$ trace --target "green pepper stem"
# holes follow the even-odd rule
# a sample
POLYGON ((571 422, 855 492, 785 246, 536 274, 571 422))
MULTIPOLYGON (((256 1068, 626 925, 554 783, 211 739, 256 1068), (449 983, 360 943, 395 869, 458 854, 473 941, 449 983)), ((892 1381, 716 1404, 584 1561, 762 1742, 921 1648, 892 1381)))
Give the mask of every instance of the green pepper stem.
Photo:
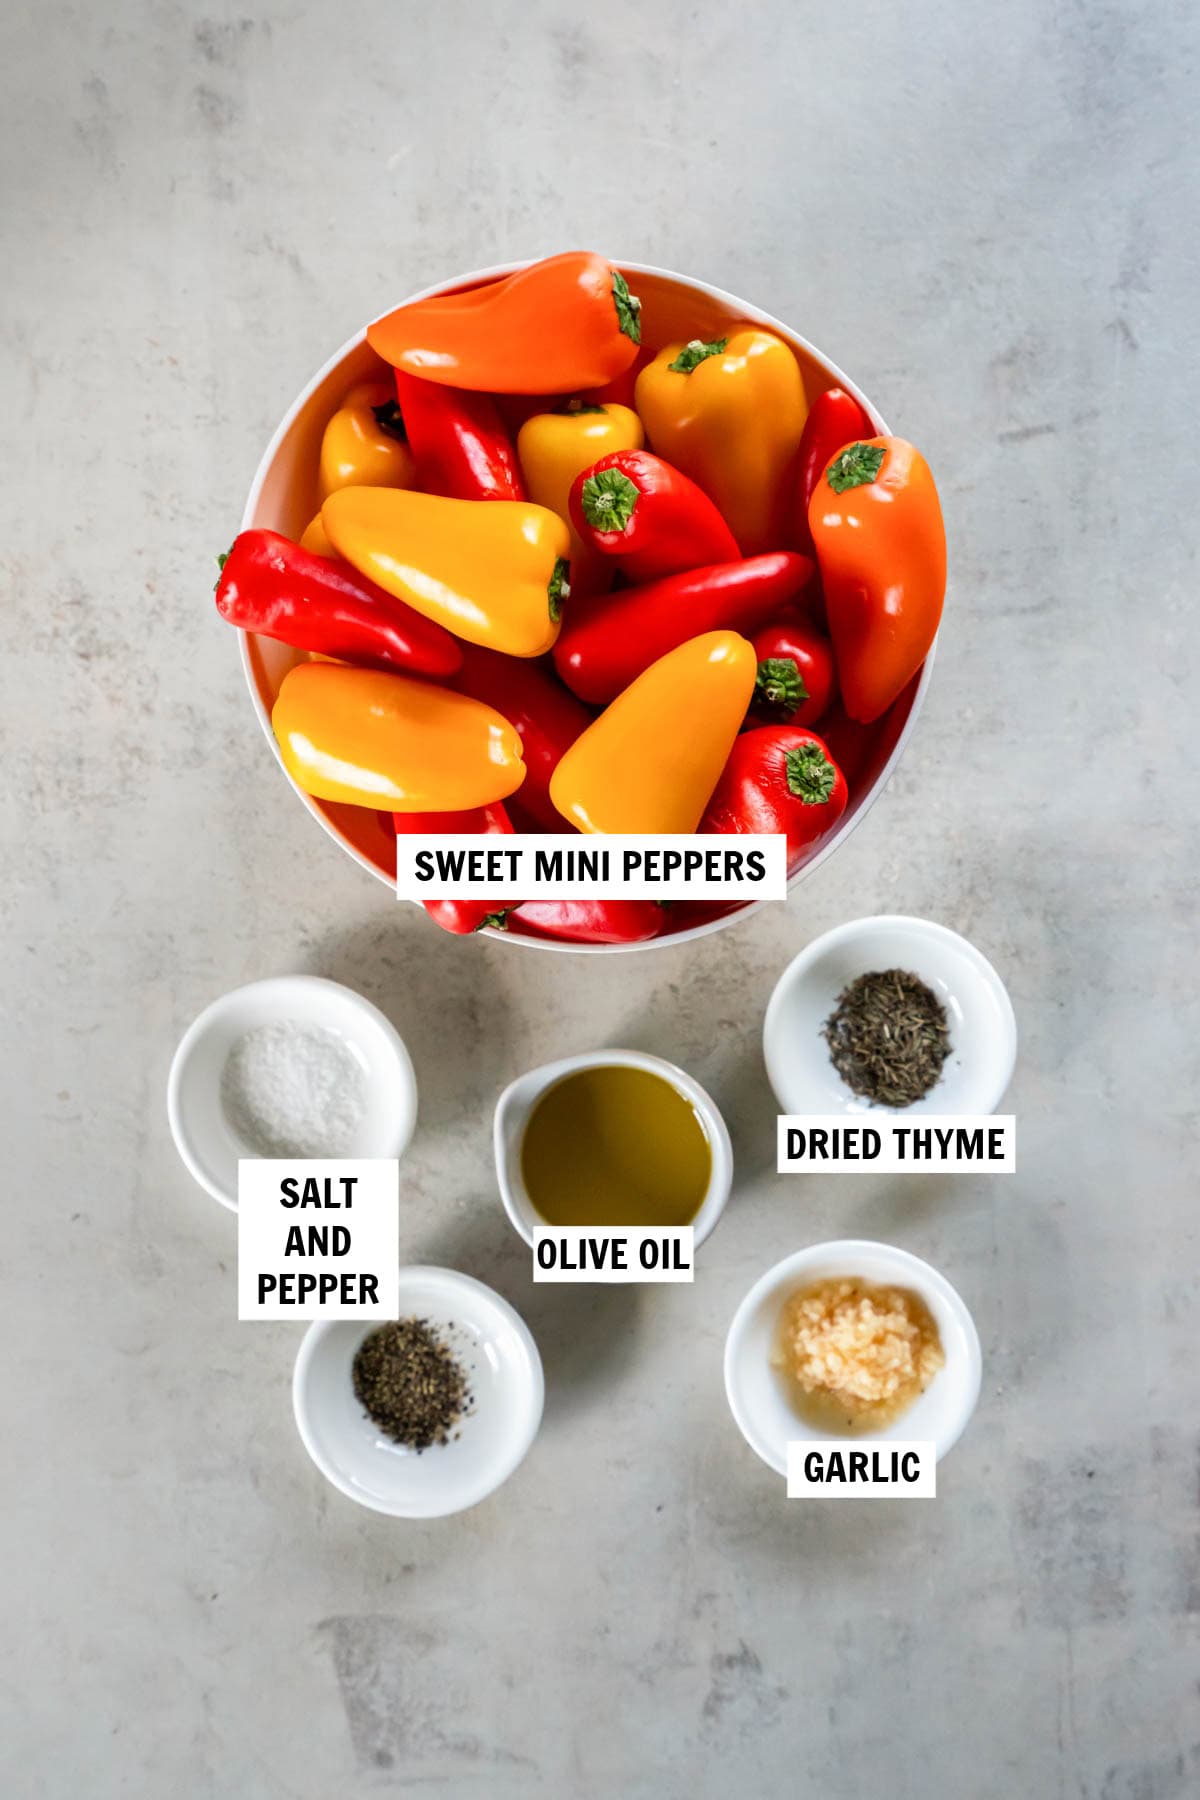
POLYGON ((668 365, 669 371, 689 374, 703 361, 713 356, 721 354, 727 348, 728 338, 723 337, 716 340, 706 341, 699 339, 690 340, 673 360, 668 365))
POLYGON ((641 344, 641 327, 640 322, 641 300, 629 290, 628 283, 620 271, 613 269, 611 290, 618 321, 619 331, 637 345, 641 344))
POLYGON ((785 777, 788 790, 805 805, 820 805, 829 802, 838 775, 836 767, 817 743, 811 742, 788 749, 785 754, 785 777))
POLYGON ((885 446, 856 442, 842 450, 827 470, 827 480, 834 493, 840 494, 850 489, 869 484, 877 478, 885 456, 885 446))
POLYGON ((759 663, 755 687, 755 700, 760 710, 765 709, 785 720, 791 718, 803 701, 810 697, 796 660, 791 657, 767 658, 759 663))
POLYGON ((564 603, 570 596, 571 591, 569 579, 570 566, 568 560, 560 557, 556 561, 547 590, 550 619, 556 624, 560 621, 564 603))
POLYGON ((598 470, 584 481, 581 491, 581 505, 586 521, 599 531, 626 531, 640 498, 640 491, 633 481, 619 469, 598 470))

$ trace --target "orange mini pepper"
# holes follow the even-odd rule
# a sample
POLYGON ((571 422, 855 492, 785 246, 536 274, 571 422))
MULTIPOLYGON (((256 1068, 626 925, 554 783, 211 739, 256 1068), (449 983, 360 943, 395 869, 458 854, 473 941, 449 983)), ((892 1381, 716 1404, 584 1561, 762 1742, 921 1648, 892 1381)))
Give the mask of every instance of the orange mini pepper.
POLYGON ((692 638, 655 662, 624 690, 562 756, 551 779, 550 796, 559 813, 578 830, 595 833, 690 833, 696 830, 743 723, 756 680, 757 658, 751 642, 733 631, 715 631, 692 638))
POLYGON ((570 403, 565 411, 535 414, 520 427, 517 443, 518 456, 530 498, 558 514, 568 524, 573 591, 578 595, 592 587, 610 586, 611 570, 604 567, 605 560, 592 548, 584 546, 570 519, 569 496, 576 477, 599 459, 617 451, 639 449, 645 440, 642 425, 635 412, 623 405, 570 403))
POLYGON ((396 368, 431 381, 494 394, 558 394, 604 385, 630 366, 640 344, 639 302, 614 264, 591 252, 569 252, 535 262, 503 279, 470 290, 411 302, 368 326, 367 337, 373 349, 396 368))
POLYGON ((653 451, 696 482, 718 506, 745 556, 784 547, 789 481, 807 414, 803 376, 790 346, 768 331, 747 327, 714 341, 669 344, 643 369, 636 382, 636 405, 653 451))
POLYGON ((519 735, 500 714, 476 700, 423 681, 388 672, 323 663, 301 663, 284 677, 272 714, 272 726, 285 767, 300 787, 317 798, 395 812, 456 811, 493 804, 515 792, 525 776, 519 735))
POLYGON ((320 496, 324 497, 342 487, 374 485, 403 488, 415 487, 416 475, 414 459, 408 446, 392 382, 362 382, 350 390, 327 424, 322 439, 319 463, 320 496))
POLYGON ((933 644, 941 618, 946 582, 946 543, 939 498, 928 464, 911 444, 896 437, 873 437, 845 446, 825 469, 810 499, 808 519, 820 568, 828 622, 844 706, 851 719, 867 724, 882 716, 920 668, 933 644))
POLYGON ((551 649, 557 638, 563 602, 569 594, 568 527, 554 512, 530 502, 462 500, 413 492, 370 487, 340 489, 324 502, 321 523, 336 552, 384 589, 465 640, 520 657, 535 657, 551 649))

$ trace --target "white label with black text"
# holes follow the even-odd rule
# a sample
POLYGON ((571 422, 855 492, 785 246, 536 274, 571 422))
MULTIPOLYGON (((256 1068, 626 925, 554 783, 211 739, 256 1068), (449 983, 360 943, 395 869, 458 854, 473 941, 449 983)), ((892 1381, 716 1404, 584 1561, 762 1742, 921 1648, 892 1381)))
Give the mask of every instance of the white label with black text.
POLYGON ((604 1228, 603 1227, 541 1227, 535 1232, 533 1250, 533 1278, 535 1282, 629 1283, 634 1282, 689 1282, 693 1281, 694 1227, 604 1228))
POLYGON ((491 898, 516 894, 523 899, 736 900, 786 900, 787 890, 787 846, 785 834, 599 834, 585 838, 575 832, 559 834, 448 835, 397 835, 396 887, 399 898, 415 900, 491 898))
POLYGON ((777 1122, 777 1169, 779 1173, 868 1171, 887 1174, 941 1172, 1015 1173, 1015 1115, 907 1114, 892 1118, 873 1112, 869 1115, 780 1115, 777 1122))
POLYGON ((933 1441, 857 1441, 842 1439, 788 1441, 787 1450, 787 1494, 789 1498, 826 1497, 936 1497, 936 1447, 933 1441))
POLYGON ((239 1320, 322 1319, 395 1319, 399 1304, 399 1228, 397 1159, 242 1159, 238 1166, 238 1316, 239 1320))

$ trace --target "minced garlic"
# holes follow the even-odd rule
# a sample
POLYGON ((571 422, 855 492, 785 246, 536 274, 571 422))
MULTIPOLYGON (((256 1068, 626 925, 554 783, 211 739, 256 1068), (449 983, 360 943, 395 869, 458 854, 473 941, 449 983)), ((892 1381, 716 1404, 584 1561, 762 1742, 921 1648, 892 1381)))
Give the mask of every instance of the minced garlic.
POLYGON ((821 1428, 846 1432, 876 1429, 893 1421, 912 1404, 945 1363, 935 1320, 918 1296, 904 1289, 876 1286, 856 1277, 822 1280, 794 1293, 782 1308, 778 1349, 772 1360, 791 1377, 797 1410, 821 1428))

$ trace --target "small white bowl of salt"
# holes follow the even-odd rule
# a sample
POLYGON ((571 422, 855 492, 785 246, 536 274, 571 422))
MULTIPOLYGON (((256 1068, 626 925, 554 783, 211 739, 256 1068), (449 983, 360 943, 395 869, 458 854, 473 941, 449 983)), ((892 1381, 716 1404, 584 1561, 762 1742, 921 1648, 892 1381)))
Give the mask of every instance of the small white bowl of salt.
POLYGON ((168 1116, 176 1147, 193 1178, 220 1203, 236 1211, 239 1158, 400 1157, 408 1146, 416 1123, 417 1092, 413 1066, 402 1039, 380 1009, 346 986, 315 976, 287 976, 263 980, 232 991, 210 1005, 189 1027, 175 1053, 168 1081, 168 1116))

